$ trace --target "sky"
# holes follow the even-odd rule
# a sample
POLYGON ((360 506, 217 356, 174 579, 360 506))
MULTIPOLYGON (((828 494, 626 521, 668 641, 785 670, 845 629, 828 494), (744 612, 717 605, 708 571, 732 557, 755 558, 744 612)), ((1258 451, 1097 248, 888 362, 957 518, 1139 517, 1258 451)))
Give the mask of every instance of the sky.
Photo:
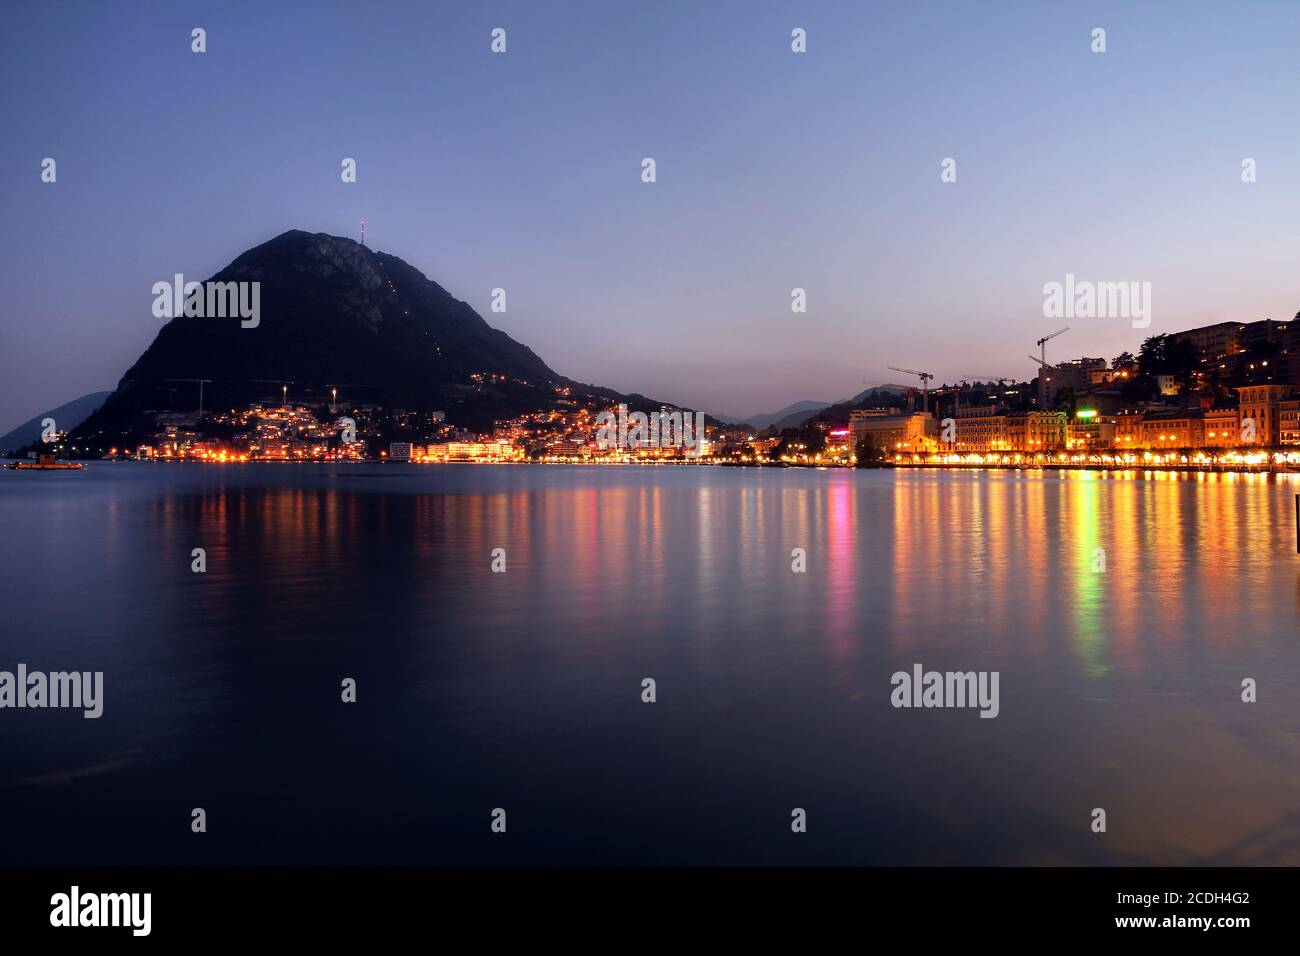
POLYGON ((1300 3, 728 2, 156 2, 7 0, 0 9, 0 284, 0 432, 83 393, 112 387, 158 332, 151 287, 177 273, 201 281, 248 249, 292 228, 356 237, 364 217, 369 246, 404 258, 569 377, 724 415, 744 417, 799 401, 847 398, 869 382, 908 380, 888 365, 932 371, 940 382, 971 376, 1033 377, 1036 338, 1069 324, 1048 346, 1048 361, 1135 351, 1145 336, 1217 321, 1292 318, 1300 308, 1300 3), (1083 280, 1151 282, 1151 327, 1137 330, 1128 318, 1045 318, 1043 286, 1070 273, 1083 280), (492 288, 506 288, 507 312, 490 312, 492 288), (506 29, 506 53, 491 53, 491 30, 506 29), (193 28, 206 29, 207 53, 191 52, 193 28), (343 158, 357 160, 357 182, 341 182, 343 158), (41 182, 43 158, 56 159, 57 182, 41 182), (792 29, 806 30, 807 53, 791 51, 792 29), (792 289, 806 290, 807 312, 791 312, 792 289), (642 182, 643 158, 655 159, 656 182, 642 182), (1105 29, 1106 52, 1093 52, 1093 29, 1105 29), (1241 181, 1245 158, 1255 160, 1256 182, 1241 181), (956 182, 941 179, 946 158, 956 160, 956 182))

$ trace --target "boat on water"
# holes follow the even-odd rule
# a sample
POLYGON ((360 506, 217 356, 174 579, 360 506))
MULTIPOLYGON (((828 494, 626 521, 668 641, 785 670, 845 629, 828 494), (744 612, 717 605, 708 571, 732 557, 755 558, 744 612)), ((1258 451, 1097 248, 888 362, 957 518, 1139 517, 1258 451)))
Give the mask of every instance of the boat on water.
POLYGON ((54 454, 49 452, 39 452, 36 461, 22 461, 10 463, 4 467, 15 470, 78 470, 83 468, 82 464, 75 462, 59 462, 54 454))

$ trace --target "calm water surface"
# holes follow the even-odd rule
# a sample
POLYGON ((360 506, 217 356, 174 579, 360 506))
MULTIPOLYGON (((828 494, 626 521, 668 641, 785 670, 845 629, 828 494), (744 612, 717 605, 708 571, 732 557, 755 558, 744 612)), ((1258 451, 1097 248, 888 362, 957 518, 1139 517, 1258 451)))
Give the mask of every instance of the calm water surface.
POLYGON ((5 611, 0 669, 104 671, 105 716, 85 721, 78 711, 0 710, 0 863, 1051 864, 1300 864, 1300 557, 1295 554, 1294 501, 1300 481, 1252 476, 594 467, 94 464, 80 473, 0 473, 0 595, 5 611), (890 675, 918 663, 937 670, 999 670, 1001 715, 890 707, 890 675), (209 833, 190 833, 191 808, 207 809, 209 833), (508 810, 508 834, 489 832, 492 808, 508 810), (790 833, 791 808, 808 810, 808 833, 790 833), (1091 808, 1107 809, 1108 833, 1089 832, 1091 808), (1258 704, 1239 701, 1244 677, 1259 681, 1258 704), (342 678, 358 680, 358 703, 340 703, 342 678), (808 573, 791 573, 791 549, 807 550, 808 573), (207 549, 207 574, 189 571, 194 547, 207 549), (658 702, 641 703, 641 678, 656 679, 658 702), (507 573, 491 573, 492 549, 506 549, 507 573), (1106 573, 1093 572, 1095 549, 1105 549, 1106 573))

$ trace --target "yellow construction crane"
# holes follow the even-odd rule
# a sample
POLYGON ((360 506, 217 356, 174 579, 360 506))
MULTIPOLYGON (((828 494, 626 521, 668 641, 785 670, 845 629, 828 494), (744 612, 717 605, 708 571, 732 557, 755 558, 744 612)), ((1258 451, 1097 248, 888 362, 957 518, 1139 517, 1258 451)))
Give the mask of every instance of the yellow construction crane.
POLYGON ((923 411, 928 411, 928 382, 935 377, 932 373, 911 369, 892 366, 887 366, 891 370, 918 376, 921 382, 921 387, 923 399, 923 411))
POLYGON ((1041 359, 1038 359, 1040 366, 1046 366, 1045 349, 1046 342, 1068 331, 1069 331, 1069 326, 1041 338, 1037 340, 1036 344, 1041 348, 1041 359))

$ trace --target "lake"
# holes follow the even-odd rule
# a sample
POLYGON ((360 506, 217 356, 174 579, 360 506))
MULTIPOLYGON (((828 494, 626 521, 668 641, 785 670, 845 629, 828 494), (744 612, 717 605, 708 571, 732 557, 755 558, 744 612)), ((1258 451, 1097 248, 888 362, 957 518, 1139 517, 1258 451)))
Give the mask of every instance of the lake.
POLYGON ((103 717, 51 709, 0 709, 0 864, 1300 864, 1300 556, 1295 553, 1295 477, 1142 473, 452 465, 92 463, 81 473, 0 472, 0 594, 6 614, 0 670, 103 671, 103 717), (891 674, 939 670, 999 674, 996 718, 969 707, 895 708, 891 674), (191 833, 191 809, 206 810, 207 833, 191 833), (491 832, 493 809, 506 810, 506 833, 491 832), (794 809, 806 812, 807 833, 791 832, 794 809), (1105 809, 1106 832, 1092 832, 1093 809, 1105 809), (356 703, 343 703, 341 683, 356 681, 356 703), (206 571, 192 572, 193 549, 205 549, 206 571), (1242 702, 1245 679, 1256 681, 1257 702, 1242 702))

